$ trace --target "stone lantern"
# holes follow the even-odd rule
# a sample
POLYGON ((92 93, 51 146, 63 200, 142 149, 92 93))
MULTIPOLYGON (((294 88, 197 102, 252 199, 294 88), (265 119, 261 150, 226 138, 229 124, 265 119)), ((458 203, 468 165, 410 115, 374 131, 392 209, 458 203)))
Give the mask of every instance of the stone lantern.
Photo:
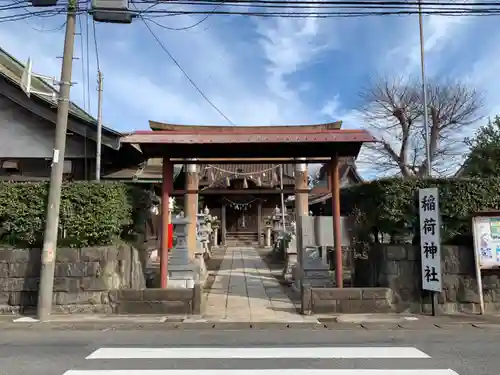
POLYGON ((189 253, 187 245, 187 233, 189 221, 188 219, 181 217, 177 217, 172 220, 172 222, 174 229, 174 234, 176 238, 176 243, 174 249, 170 252, 168 272, 168 279, 167 288, 194 288, 194 281, 196 277, 193 267, 189 259, 189 253))

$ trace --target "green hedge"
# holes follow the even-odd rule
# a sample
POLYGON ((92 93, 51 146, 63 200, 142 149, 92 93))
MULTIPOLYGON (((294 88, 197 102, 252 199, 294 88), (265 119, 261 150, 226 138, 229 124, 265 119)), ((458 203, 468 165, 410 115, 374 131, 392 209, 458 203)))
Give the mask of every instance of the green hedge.
POLYGON ((488 179, 431 179, 419 180, 385 179, 348 187, 342 190, 342 202, 346 211, 356 217, 359 230, 365 231, 407 236, 413 234, 418 238, 419 229, 418 202, 418 189, 428 187, 439 187, 440 209, 442 224, 442 241, 448 243, 459 243, 471 239, 471 214, 478 211, 493 209, 500 209, 500 178, 490 178, 488 179))
MULTIPOLYGON (((148 195, 142 190, 133 186, 120 183, 110 183, 77 182, 64 184, 62 189, 59 228, 59 245, 64 246, 93 246, 110 244, 120 237, 137 229, 133 226, 145 218, 144 212, 148 205, 148 195)), ((21 246, 38 246, 42 244, 48 194, 48 183, 18 183, 0 182, 0 243, 21 246)))

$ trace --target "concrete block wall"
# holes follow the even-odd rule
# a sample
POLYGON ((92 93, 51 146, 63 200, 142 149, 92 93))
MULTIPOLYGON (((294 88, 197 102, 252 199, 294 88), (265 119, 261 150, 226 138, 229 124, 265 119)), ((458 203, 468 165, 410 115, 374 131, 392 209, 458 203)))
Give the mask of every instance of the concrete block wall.
POLYGON ((197 315, 202 313, 202 306, 203 294, 201 284, 197 283, 193 288, 144 289, 140 290, 124 289, 110 292, 110 300, 114 307, 115 312, 119 314, 150 314, 161 315, 165 314, 172 315, 197 315))

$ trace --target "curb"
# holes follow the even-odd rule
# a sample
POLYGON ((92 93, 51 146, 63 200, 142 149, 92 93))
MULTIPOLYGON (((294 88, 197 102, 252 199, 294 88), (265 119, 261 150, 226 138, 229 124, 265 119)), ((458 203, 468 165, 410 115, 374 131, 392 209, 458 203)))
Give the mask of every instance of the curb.
POLYGON ((327 331, 402 331, 436 331, 453 333, 463 329, 476 331, 493 330, 500 330, 500 324, 494 324, 479 322, 454 322, 438 323, 425 322, 379 323, 372 322, 356 323, 309 323, 249 322, 131 322, 80 322, 34 322, 18 323, 12 322, 0 322, 0 331, 4 330, 21 331, 29 330, 52 331, 64 331, 68 330, 81 331, 135 331, 139 330, 148 331, 244 331, 277 330, 284 331, 288 330, 327 331))
POLYGON ((295 329, 314 330, 327 328, 324 324, 312 323, 289 323, 267 322, 187 322, 118 322, 114 321, 100 322, 72 322, 68 321, 64 322, 14 322, 0 322, 0 330, 24 330, 28 329, 41 330, 98 330, 102 331, 117 330, 168 330, 189 331, 196 330, 200 331, 215 330, 223 331, 240 330, 280 330, 295 329))

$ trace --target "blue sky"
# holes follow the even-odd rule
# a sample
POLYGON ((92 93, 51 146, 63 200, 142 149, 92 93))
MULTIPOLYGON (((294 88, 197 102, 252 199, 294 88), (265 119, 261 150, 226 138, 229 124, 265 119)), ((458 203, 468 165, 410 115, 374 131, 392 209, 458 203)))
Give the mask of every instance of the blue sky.
MULTIPOLYGON (((185 31, 171 31, 152 25, 154 32, 206 95, 236 125, 304 124, 344 120, 344 126, 352 128, 364 127, 356 111, 360 107, 359 93, 369 80, 381 75, 419 76, 418 16, 401 16, 337 19, 260 19, 236 16, 212 16, 196 27, 185 31)), ((121 131, 148 129, 148 120, 176 123, 227 125, 226 120, 210 107, 163 51, 140 20, 136 19, 131 25, 96 24, 100 65, 104 76, 104 124, 121 131)), ((427 58, 427 72, 430 78, 464 80, 486 94, 485 115, 500 113, 497 97, 500 93, 497 77, 500 47, 497 42, 500 34, 497 17, 457 17, 425 16, 424 22, 427 58)), ((37 17, 26 20, 0 24, 0 45, 23 62, 32 57, 34 71, 59 77, 64 31, 45 32, 64 23, 63 15, 48 19, 37 17)), ((82 76, 82 62, 86 63, 86 18, 82 17, 82 36, 76 36, 75 56, 81 58, 74 61, 72 99, 96 115, 96 61, 91 28, 90 33, 90 59, 91 107, 85 104, 83 98, 86 85, 82 76), (81 40, 84 44, 84 59, 81 52, 81 40)), ((157 22, 169 27, 184 27, 197 22, 203 16, 157 17, 157 22)))

